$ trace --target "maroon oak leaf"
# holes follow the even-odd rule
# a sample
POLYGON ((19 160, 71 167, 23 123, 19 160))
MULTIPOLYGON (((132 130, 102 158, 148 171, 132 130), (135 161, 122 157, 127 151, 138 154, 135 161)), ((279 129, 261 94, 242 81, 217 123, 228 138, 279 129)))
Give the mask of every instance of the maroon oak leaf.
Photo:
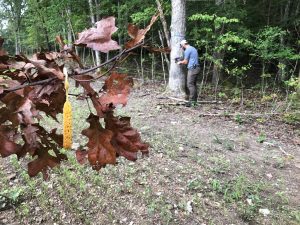
POLYGON ((62 158, 53 156, 48 153, 48 149, 44 148, 40 148, 38 151, 37 156, 37 158, 29 163, 28 164, 28 173, 31 177, 35 176, 40 172, 44 173, 43 174, 44 179, 47 179, 48 177, 48 172, 49 168, 52 168, 59 165, 62 158))
POLYGON ((75 42, 76 45, 85 45, 90 48, 94 50, 99 51, 106 53, 109 51, 114 50, 120 49, 120 47, 117 42, 111 39, 112 34, 117 31, 117 27, 115 27, 115 18, 113 17, 109 17, 96 22, 97 28, 91 28, 80 33, 79 34, 79 38, 75 42))
POLYGON ((112 112, 108 113, 107 112, 107 117, 105 119, 105 128, 112 131, 114 135, 112 141, 112 143, 116 150, 119 156, 123 156, 129 160, 133 160, 133 161, 137 159, 137 152, 141 151, 143 155, 144 154, 148 154, 148 150, 149 146, 148 144, 142 142, 139 132, 135 129, 131 127, 130 122, 130 117, 123 117, 119 118, 114 116, 112 112))
POLYGON ((14 137, 15 133, 12 129, 11 127, 4 125, 0 125, 0 155, 3 157, 7 157, 11 155, 12 154, 16 154, 21 150, 21 146, 20 145, 15 143, 14 137))
MULTIPOLYGON (((92 114, 88 117, 87 121, 91 124, 89 128, 82 131, 82 134, 88 137, 89 139, 87 146, 88 148, 88 160, 95 170, 99 170, 107 164, 115 164, 116 162, 116 152, 114 147, 111 143, 113 135, 112 131, 102 128, 101 124, 99 122, 99 117, 92 114)), ((83 160, 82 157, 81 158, 77 158, 81 161, 83 160)), ((77 152, 77 156, 83 156, 78 154, 77 152)))
POLYGON ((133 85, 133 79, 125 74, 120 74, 113 72, 108 79, 105 80, 105 83, 102 89, 103 89, 103 94, 99 97, 98 101, 99 101, 102 107, 102 111, 104 112, 109 111, 119 104, 123 105, 124 106, 126 105, 128 100, 128 96, 133 85))
POLYGON ((152 18, 149 25, 145 28, 143 29, 139 29, 136 25, 132 24, 128 24, 128 33, 129 35, 132 39, 125 44, 125 48, 128 49, 133 47, 138 44, 142 41, 144 40, 146 33, 150 30, 151 26, 152 26, 159 16, 159 14, 155 14, 157 15, 152 16, 152 18))

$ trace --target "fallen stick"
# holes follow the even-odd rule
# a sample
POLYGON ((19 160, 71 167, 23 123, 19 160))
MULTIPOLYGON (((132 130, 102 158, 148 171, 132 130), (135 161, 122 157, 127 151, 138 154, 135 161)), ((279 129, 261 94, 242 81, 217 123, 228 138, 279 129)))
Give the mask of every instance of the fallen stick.
MULTIPOLYGON (((187 103, 189 102, 188 100, 172 97, 163 97, 161 96, 156 98, 161 99, 169 99, 181 102, 187 103)), ((219 101, 197 101, 197 103, 202 104, 220 104, 223 102, 219 101)))
POLYGON ((224 113, 222 114, 199 114, 199 117, 203 116, 204 118, 204 116, 221 117, 227 117, 236 116, 253 117, 263 117, 270 116, 283 115, 283 113, 253 113, 255 114, 247 113, 224 113))
POLYGON ((280 151, 285 155, 290 157, 294 157, 294 156, 288 153, 284 150, 283 150, 281 146, 278 145, 280 151))
POLYGON ((178 102, 176 103, 159 103, 156 105, 172 105, 176 106, 181 105, 185 105, 185 103, 183 102, 178 102))

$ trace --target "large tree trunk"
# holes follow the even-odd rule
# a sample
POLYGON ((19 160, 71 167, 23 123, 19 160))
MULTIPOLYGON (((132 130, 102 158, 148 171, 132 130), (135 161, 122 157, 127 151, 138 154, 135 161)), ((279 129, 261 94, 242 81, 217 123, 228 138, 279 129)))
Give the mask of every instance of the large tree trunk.
POLYGON ((185 82, 184 67, 176 64, 174 58, 182 56, 182 51, 180 48, 180 41, 185 39, 186 25, 186 0, 172 0, 172 8, 171 31, 171 54, 170 58, 171 62, 170 61, 169 81, 168 86, 169 90, 173 92, 178 95, 184 95, 185 91, 185 82))

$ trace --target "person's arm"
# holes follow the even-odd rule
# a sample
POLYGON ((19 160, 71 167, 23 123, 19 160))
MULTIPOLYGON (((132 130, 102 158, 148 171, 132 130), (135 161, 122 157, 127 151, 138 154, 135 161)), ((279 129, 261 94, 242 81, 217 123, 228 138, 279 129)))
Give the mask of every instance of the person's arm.
POLYGON ((184 55, 184 60, 178 62, 177 64, 179 65, 184 64, 184 65, 188 64, 188 63, 190 56, 191 52, 189 50, 185 50, 184 55))
POLYGON ((188 64, 188 60, 187 59, 183 59, 185 60, 180 61, 177 63, 178 65, 182 64, 186 64, 184 65, 188 64))

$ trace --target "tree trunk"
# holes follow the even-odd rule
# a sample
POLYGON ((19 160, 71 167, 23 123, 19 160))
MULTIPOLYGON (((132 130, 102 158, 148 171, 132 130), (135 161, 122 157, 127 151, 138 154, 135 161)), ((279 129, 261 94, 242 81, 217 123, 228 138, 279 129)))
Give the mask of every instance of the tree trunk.
POLYGON ((17 56, 20 52, 19 45, 19 35, 18 28, 15 32, 15 53, 17 56))
MULTIPOLYGON (((93 2, 94 1, 90 0, 87 2, 89 3, 90 13, 91 22, 93 26, 95 25, 96 21, 96 20, 93 8, 93 2)), ((97 66, 101 64, 100 52, 99 51, 95 51, 96 60, 96 64, 97 66)))
POLYGON ((167 25, 167 24, 163 11, 162 6, 160 2, 160 0, 156 0, 157 5, 160 15, 160 19, 163 27, 165 38, 167 42, 168 47, 170 47, 170 36, 169 31, 167 25))
POLYGON ((186 25, 186 0, 172 0, 171 5, 172 3, 172 8, 171 31, 171 52, 170 57, 171 63, 170 61, 169 81, 168 86, 169 90, 173 92, 177 95, 184 95, 185 91, 185 82, 184 67, 175 63, 175 58, 182 56, 182 51, 180 48, 180 41, 185 39, 186 25))
MULTIPOLYGON (((167 53, 163 53, 163 55, 167 64, 168 69, 169 71, 170 66, 170 62, 168 58, 167 53)), ((161 44, 164 49, 163 37, 162 39, 162 34, 160 33, 162 33, 159 29, 158 34, 159 32, 159 36, 161 43, 161 44)))
MULTIPOLYGON (((118 21, 118 25, 120 28, 121 20, 121 13, 120 6, 121 8, 120 4, 120 0, 118 0, 117 5, 118 5, 117 10, 118 8, 118 18, 117 23, 118 21)), ((121 32, 117 32, 118 34, 118 40, 120 47, 122 44, 122 39, 121 32)), ((121 47, 119 51, 121 52, 122 51, 121 47)))
MULTIPOLYGON (((284 81, 285 80, 286 70, 286 60, 280 59, 279 62, 280 66, 281 65, 279 69, 279 77, 280 81, 284 81)), ((289 14, 291 2, 291 0, 288 0, 287 4, 286 4, 284 12, 281 23, 284 28, 287 24, 287 22, 289 14)), ((281 46, 284 47, 285 45, 285 41, 283 36, 281 34, 280 40, 281 46)))
POLYGON ((97 22, 98 21, 101 19, 100 14, 100 4, 98 0, 95 0, 95 5, 97 10, 95 14, 97 22))
POLYGON ((68 19, 68 23, 67 36, 68 44, 69 46, 72 42, 72 31, 71 27, 72 28, 70 19, 69 14, 70 16, 70 9, 68 9, 70 8, 66 9, 66 14, 68 19))
MULTIPOLYGON (((224 55, 223 53, 218 51, 219 50, 215 50, 213 54, 214 61, 215 61, 213 66, 213 70, 212 83, 214 84, 215 88, 216 91, 218 86, 220 79, 221 81, 222 76, 219 64, 222 63, 224 55)), ((224 23, 221 29, 215 29, 215 35, 218 36, 222 35, 224 30, 224 23)), ((224 3, 223 2, 222 0, 216 0, 215 3, 215 5, 220 6, 224 3)), ((219 44, 217 40, 215 47, 216 48, 217 48, 219 44)))

